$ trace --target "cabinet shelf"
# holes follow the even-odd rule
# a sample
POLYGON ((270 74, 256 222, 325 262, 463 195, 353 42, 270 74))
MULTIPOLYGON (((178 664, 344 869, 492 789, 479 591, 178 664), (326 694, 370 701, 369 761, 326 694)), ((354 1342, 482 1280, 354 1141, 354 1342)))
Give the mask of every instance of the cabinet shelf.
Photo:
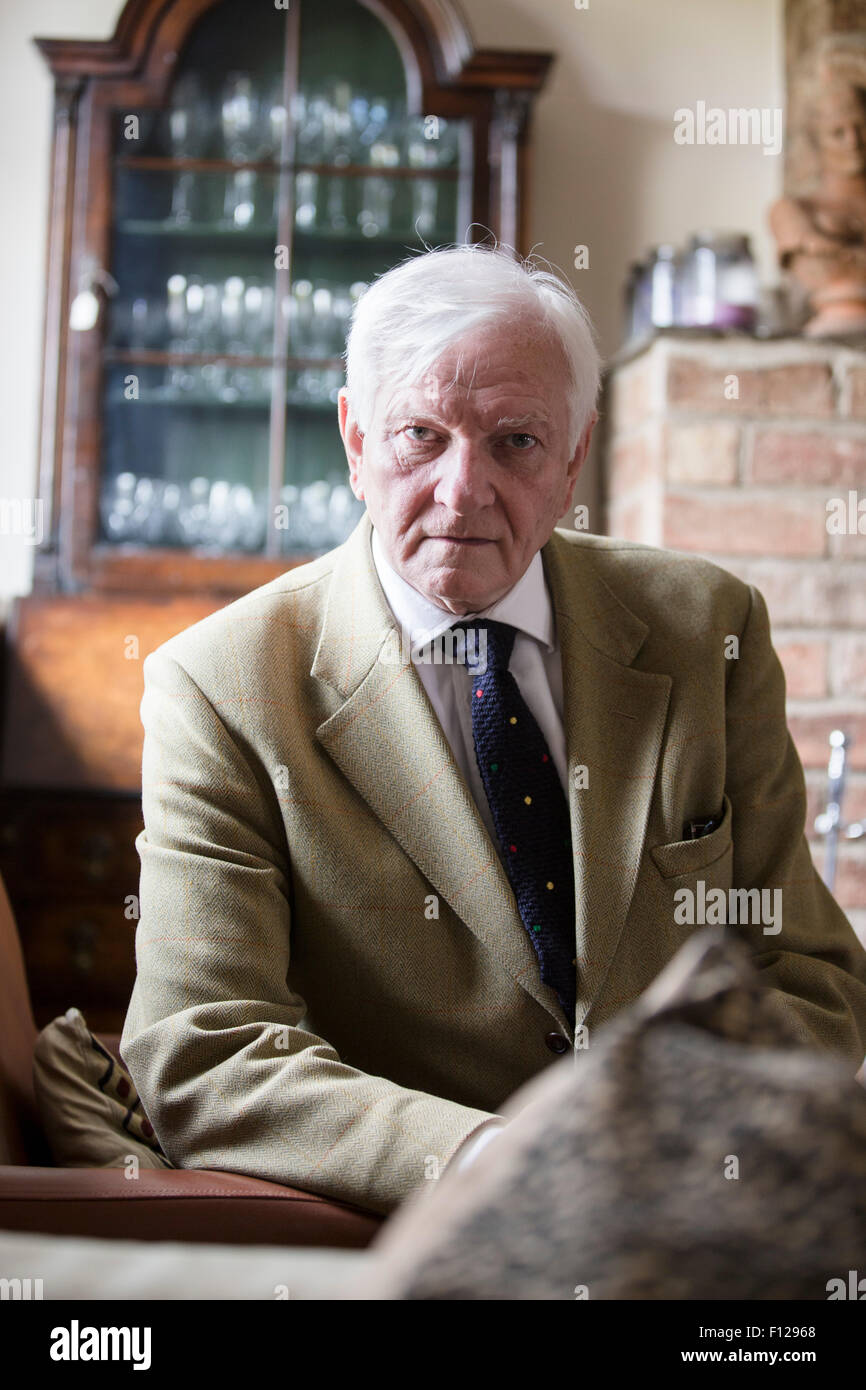
MULTIPOLYGON (((116 231, 125 237, 148 238, 169 241, 173 240, 270 247, 278 233, 278 226, 240 228, 220 222, 177 224, 172 222, 143 219, 126 219, 116 223, 116 231)), ((339 250, 355 250, 365 247, 385 248, 388 252, 406 246, 407 240, 417 246, 420 242, 411 229, 377 234, 369 237, 354 231, 350 234, 328 228, 313 231, 294 229, 293 242, 299 248, 314 248, 322 242, 339 250)))
POLYGON ((318 369, 343 369, 342 357, 309 356, 233 355, 225 353, 177 353, 167 351, 110 347, 105 350, 104 356, 106 363, 159 366, 188 365, 192 366, 218 364, 243 368, 265 368, 273 366, 284 366, 291 370, 318 369))
POLYGON ((298 161, 235 161, 217 158, 190 158, 170 156, 118 156, 115 161, 117 167, 147 172, 234 173, 245 170, 273 176, 283 173, 312 172, 328 177, 406 179, 421 179, 433 181, 453 181, 461 178, 461 170, 452 166, 419 167, 411 165, 385 166, 362 164, 334 164, 298 161))
MULTIPOLYGON (((271 395, 264 396, 248 397, 237 396, 231 399, 226 399, 216 396, 206 397, 180 393, 169 389, 154 388, 140 393, 135 399, 135 406, 156 407, 189 410, 214 409, 238 411, 266 411, 271 408, 271 395)), ((124 395, 112 394, 106 397, 106 406, 111 407, 127 407, 130 403, 124 395)))
MULTIPOLYGON (((156 388, 141 392, 134 402, 136 406, 159 407, 176 410, 214 410, 262 412, 269 411, 272 403, 270 394, 251 397, 238 396, 231 399, 224 399, 218 396, 199 396, 156 388)), ((336 408, 334 402, 326 398, 322 399, 297 397, 289 393, 285 399, 286 407, 291 410, 334 415, 336 408)), ((111 395, 105 400, 108 407, 127 407, 130 403, 125 396, 111 395)))
POLYGON ((205 223, 174 223, 168 220, 144 219, 125 219, 117 222, 115 227, 118 234, 130 237, 205 240, 209 242, 227 240, 237 243, 272 243, 276 227, 250 227, 242 228, 221 222, 205 223))

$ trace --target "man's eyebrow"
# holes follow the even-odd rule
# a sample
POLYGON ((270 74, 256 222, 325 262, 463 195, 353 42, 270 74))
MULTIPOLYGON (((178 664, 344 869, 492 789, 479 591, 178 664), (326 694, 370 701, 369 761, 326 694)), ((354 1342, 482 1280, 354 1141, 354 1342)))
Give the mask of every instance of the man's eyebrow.
POLYGON ((527 425, 549 425, 549 418, 544 414, 540 412, 516 416, 503 416, 498 419, 495 429, 510 428, 515 430, 527 425))

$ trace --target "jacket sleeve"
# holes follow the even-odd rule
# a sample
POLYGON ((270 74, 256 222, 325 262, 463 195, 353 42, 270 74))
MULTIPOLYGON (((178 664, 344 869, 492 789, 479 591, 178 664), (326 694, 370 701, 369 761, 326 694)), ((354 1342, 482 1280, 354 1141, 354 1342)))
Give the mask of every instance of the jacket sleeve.
POLYGON ((762 594, 750 587, 751 607, 740 641, 739 658, 731 662, 727 694, 727 791, 731 802, 734 847, 733 882, 736 888, 777 890, 782 920, 741 927, 765 984, 780 996, 803 1042, 844 1055, 856 1070, 866 1053, 866 953, 846 918, 814 868, 805 835, 806 793, 802 766, 786 724, 785 681, 781 665, 771 643, 769 619, 762 594))
POLYGON ((327 1041, 302 1027, 307 1005, 291 988, 290 855, 276 793, 263 767, 229 731, 183 666, 161 648, 144 661, 143 829, 135 843, 141 859, 140 915, 136 936, 137 976, 121 1040, 121 1050, 164 1151, 178 1167, 220 1169, 270 1179, 386 1214, 427 1178, 437 1176, 469 1134, 490 1116, 485 1112, 398 1085, 345 1064, 327 1041))

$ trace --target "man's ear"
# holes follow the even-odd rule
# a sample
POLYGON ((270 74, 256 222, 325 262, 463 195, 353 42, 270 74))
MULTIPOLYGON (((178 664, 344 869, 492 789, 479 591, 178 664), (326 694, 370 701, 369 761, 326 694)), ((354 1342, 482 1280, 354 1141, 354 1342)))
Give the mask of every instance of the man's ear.
POLYGON ((581 435, 572 458, 569 463, 566 476, 566 494, 562 514, 570 508, 574 489, 580 470, 588 455, 593 431, 599 417, 597 411, 594 411, 581 435))
POLYGON ((353 493, 358 500, 365 500, 361 480, 363 460, 363 450, 364 436, 358 427, 351 408, 345 388, 341 388, 338 395, 338 420, 340 432, 349 465, 350 483, 353 493))

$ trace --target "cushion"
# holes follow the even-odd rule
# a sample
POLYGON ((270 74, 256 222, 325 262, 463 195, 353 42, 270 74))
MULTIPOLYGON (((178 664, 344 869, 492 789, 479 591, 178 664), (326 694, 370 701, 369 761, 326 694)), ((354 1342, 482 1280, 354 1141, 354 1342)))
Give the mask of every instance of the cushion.
POLYGON ((42 1030, 35 1044, 33 1064, 34 1088, 42 1126, 57 1167, 123 1167, 133 1155, 141 1168, 174 1167, 162 1151, 152 1127, 143 1110, 134 1083, 123 1065, 92 1035, 80 1011, 72 1007, 42 1030))
POLYGON ((729 930, 708 927, 690 938, 642 997, 589 1037, 589 1046, 551 1064, 508 1099, 499 1112, 510 1123, 473 1163, 420 1186, 385 1225, 368 1250, 376 1257, 346 1297, 413 1300, 738 1299, 829 1299, 862 1263, 866 1239, 866 1092, 841 1058, 801 1042, 791 1009, 761 983, 747 947, 729 930))

